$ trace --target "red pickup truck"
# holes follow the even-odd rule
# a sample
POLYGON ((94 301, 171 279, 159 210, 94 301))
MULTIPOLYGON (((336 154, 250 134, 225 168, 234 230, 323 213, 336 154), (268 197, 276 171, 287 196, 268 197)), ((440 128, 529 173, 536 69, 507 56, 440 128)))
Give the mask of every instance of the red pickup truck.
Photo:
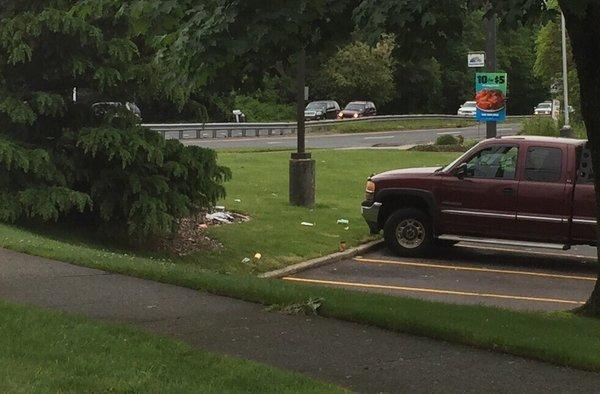
POLYGON ((442 168, 427 168, 396 170, 373 176, 367 181, 366 198, 362 205, 363 215, 374 235, 383 230, 387 245, 398 254, 405 256, 418 256, 436 246, 451 245, 460 241, 551 248, 566 250, 575 245, 584 244, 596 246, 596 203, 590 152, 586 146, 586 141, 564 138, 515 136, 498 138, 483 141, 452 163, 442 168))

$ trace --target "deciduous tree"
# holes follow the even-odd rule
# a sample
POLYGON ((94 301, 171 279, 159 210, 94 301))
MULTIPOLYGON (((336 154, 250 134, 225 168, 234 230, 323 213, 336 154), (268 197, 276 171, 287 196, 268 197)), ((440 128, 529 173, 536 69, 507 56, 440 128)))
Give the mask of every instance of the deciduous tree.
POLYGON ((395 67, 392 52, 395 47, 395 36, 385 36, 373 47, 359 41, 352 43, 340 49, 324 66, 321 73, 315 82, 322 97, 330 97, 344 103, 354 100, 366 100, 373 101, 379 105, 383 105, 389 102, 393 97, 395 92, 394 73, 395 67))
MULTIPOLYGON (((594 173, 600 175, 600 102, 597 97, 600 87, 600 76, 597 71, 600 63, 600 15, 600 3, 594 0, 560 0, 559 2, 566 19, 567 26, 572 46, 580 82, 581 102, 581 113, 586 126, 589 143, 592 152, 594 173)), ((582 308, 582 312, 591 315, 600 316, 600 272, 599 279, 586 305, 582 308)), ((595 180, 596 200, 598 208, 597 212, 600 212, 600 177, 596 176, 595 180)))
MULTIPOLYGON (((580 83, 581 105, 581 112, 586 127, 589 144, 592 153, 594 174, 600 174, 600 102, 597 98, 597 93, 600 89, 600 76, 597 71, 600 62, 600 3, 595 0, 558 0, 560 7, 566 19, 567 28, 571 43, 580 83)), ((539 14, 547 9, 547 2, 542 0, 501 0, 493 2, 492 12, 498 12, 502 17, 510 19, 525 19, 539 14)), ((595 287, 587 303, 580 309, 581 313, 593 316, 600 317, 600 271, 595 287)), ((595 183, 597 212, 600 212, 600 177, 595 176, 595 183)))

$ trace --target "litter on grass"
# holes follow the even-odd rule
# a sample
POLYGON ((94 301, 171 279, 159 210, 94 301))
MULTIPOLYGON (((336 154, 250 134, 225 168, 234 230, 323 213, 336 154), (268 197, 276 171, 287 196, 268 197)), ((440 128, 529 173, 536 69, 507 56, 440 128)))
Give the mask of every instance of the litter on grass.
POLYGON ((218 212, 208 213, 205 215, 205 219, 208 225, 226 224, 230 224, 240 222, 245 222, 251 219, 247 216, 236 213, 224 211, 216 211, 218 212))
POLYGON ((249 258, 244 258, 242 261, 243 264, 250 264, 252 260, 249 258))
POLYGON ((339 219, 337 222, 337 224, 343 225, 347 225, 349 224, 349 220, 347 219, 339 219))
POLYGON ((302 222, 301 225, 303 226, 310 227, 314 227, 315 225, 314 223, 304 222, 302 222))
POLYGON ((243 202, 242 201, 241 199, 235 199, 234 202, 239 203, 243 202))
POLYGON ((234 222, 235 218, 230 214, 226 212, 220 211, 218 212, 206 214, 206 219, 213 222, 226 223, 228 224, 234 222))
POLYGON ((220 243, 208 237, 206 233, 209 228, 216 226, 227 225, 249 221, 250 217, 234 212, 229 212, 225 211, 225 207, 220 206, 211 212, 203 212, 193 216, 179 220, 177 231, 169 236, 157 240, 156 245, 156 250, 165 250, 179 256, 185 256, 199 251, 210 250, 215 250, 223 247, 220 243))

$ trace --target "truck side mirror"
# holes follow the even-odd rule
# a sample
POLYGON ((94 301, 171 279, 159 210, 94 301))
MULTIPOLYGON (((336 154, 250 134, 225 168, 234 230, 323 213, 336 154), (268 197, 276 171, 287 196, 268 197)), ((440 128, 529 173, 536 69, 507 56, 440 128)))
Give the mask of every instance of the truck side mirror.
POLYGON ((464 179, 467 173, 467 164, 465 163, 461 163, 457 168, 455 172, 455 176, 460 179, 464 179))

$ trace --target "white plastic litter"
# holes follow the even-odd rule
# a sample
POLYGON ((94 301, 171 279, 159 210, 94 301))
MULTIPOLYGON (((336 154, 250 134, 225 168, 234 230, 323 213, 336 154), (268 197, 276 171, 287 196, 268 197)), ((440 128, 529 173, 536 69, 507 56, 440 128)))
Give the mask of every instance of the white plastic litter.
POLYGON ((314 223, 304 222, 302 222, 301 225, 304 226, 310 227, 314 227, 315 225, 314 223))
POLYGON ((347 225, 349 224, 349 220, 347 219, 339 219, 337 222, 337 224, 343 225, 347 225))
POLYGON ((206 215, 206 219, 210 221, 214 221, 222 223, 227 223, 227 224, 235 222, 235 218, 231 215, 225 212, 214 212, 216 213, 208 214, 206 215))

